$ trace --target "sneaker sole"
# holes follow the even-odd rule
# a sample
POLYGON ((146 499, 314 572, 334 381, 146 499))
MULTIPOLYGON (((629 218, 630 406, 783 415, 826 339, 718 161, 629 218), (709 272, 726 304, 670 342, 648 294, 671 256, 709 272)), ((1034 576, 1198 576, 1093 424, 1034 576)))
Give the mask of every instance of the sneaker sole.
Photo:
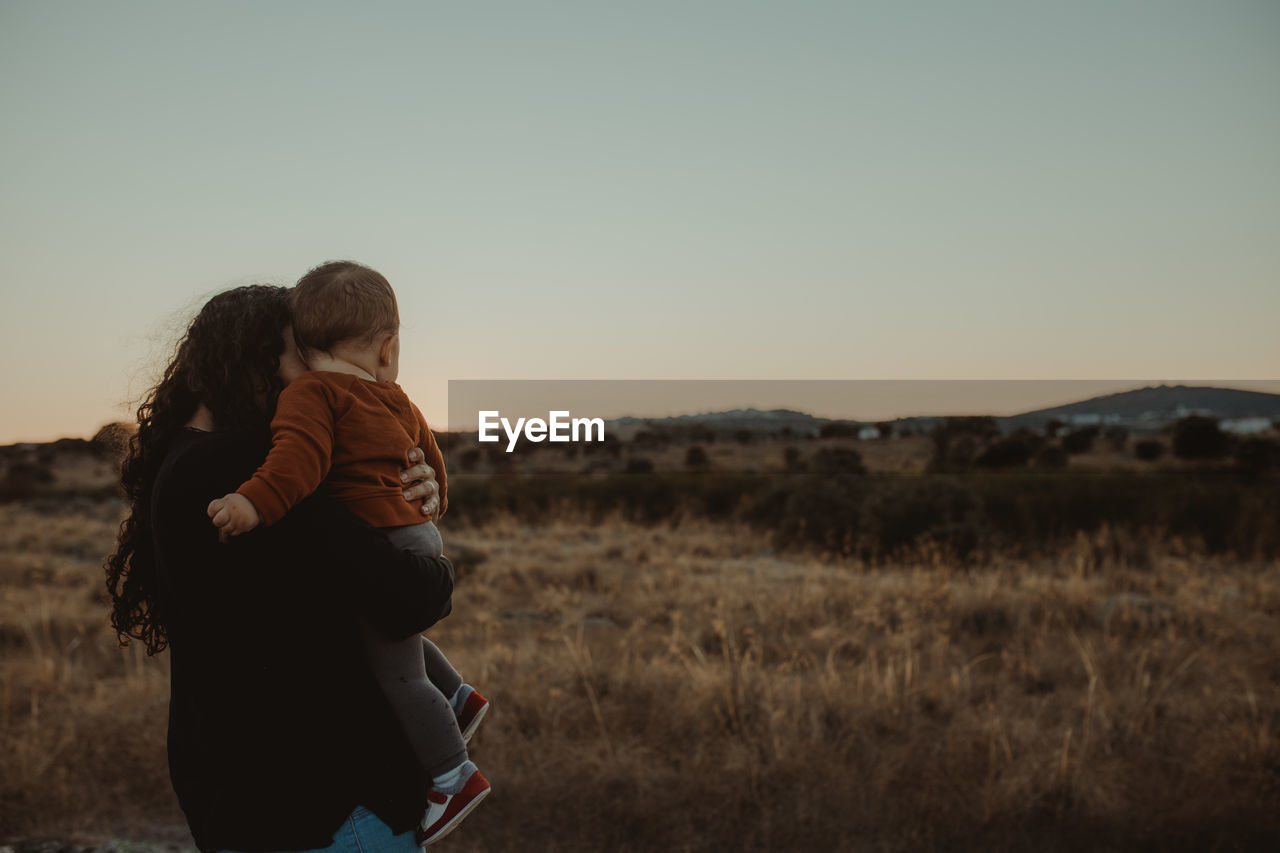
POLYGON ((450 834, 490 793, 491 788, 487 788, 474 798, 435 836, 419 845, 423 849, 435 844, 450 834))
POLYGON ((464 742, 464 746, 469 746, 470 742, 480 723, 489 710, 489 704, 485 703, 472 719, 467 728, 462 734, 462 738, 464 742))

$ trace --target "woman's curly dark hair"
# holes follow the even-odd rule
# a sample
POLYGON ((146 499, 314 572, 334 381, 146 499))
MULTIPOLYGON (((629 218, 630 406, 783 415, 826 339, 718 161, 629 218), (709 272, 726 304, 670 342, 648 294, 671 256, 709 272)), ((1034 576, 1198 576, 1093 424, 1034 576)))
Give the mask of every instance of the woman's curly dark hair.
POLYGON ((290 322, 288 288, 251 284, 213 296, 190 323, 160 381, 148 392, 137 410, 138 431, 131 439, 121 469, 121 488, 132 509, 119 528, 117 547, 106 563, 106 585, 113 602, 111 623, 122 646, 132 638, 144 641, 148 654, 157 654, 167 646, 168 638, 156 595, 157 578, 151 526, 151 496, 155 477, 174 437, 184 428, 202 402, 209 409, 219 430, 266 430, 283 383, 278 376, 279 358, 283 351, 283 331, 290 322))

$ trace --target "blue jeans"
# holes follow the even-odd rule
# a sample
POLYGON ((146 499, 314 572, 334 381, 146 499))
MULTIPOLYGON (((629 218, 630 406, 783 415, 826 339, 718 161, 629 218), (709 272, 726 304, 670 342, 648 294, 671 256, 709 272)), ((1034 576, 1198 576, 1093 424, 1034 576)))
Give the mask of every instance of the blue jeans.
MULTIPOLYGON (((393 835, 391 829, 373 813, 363 807, 357 807, 347 818, 335 833, 333 841, 328 847, 298 853, 422 853, 416 841, 413 829, 399 835, 393 835)), ((222 853, 234 853, 234 851, 222 851, 222 853)))

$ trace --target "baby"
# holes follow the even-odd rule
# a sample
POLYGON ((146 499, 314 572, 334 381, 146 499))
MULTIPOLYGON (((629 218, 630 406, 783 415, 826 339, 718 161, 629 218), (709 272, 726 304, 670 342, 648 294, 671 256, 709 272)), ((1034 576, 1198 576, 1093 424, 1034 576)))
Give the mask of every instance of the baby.
MULTIPOLYGON (((234 493, 209 503, 208 514, 224 536, 238 535, 279 520, 293 506, 323 485, 324 493, 341 502, 401 548, 433 558, 442 556, 442 540, 433 521, 423 521, 418 507, 405 501, 398 471, 408 466, 408 451, 420 446, 438 477, 441 515, 447 506, 445 471, 438 446, 420 411, 398 385, 399 317, 394 291, 383 275, 351 261, 325 263, 306 274, 292 291, 293 335, 309 370, 282 390, 271 426, 272 447, 260 469, 234 493)), ((466 746, 488 707, 487 700, 462 680, 440 650, 423 636, 391 642, 367 629, 364 634, 373 669, 432 783, 418 838, 423 847, 448 834, 489 793, 489 784, 468 757, 466 746)))

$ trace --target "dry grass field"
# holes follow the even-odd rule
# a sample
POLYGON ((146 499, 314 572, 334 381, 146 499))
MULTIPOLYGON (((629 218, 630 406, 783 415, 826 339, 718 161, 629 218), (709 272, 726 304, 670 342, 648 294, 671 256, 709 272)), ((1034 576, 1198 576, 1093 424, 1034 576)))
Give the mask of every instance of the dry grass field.
MULTIPOLYGON (((474 741, 473 756, 494 784, 494 794, 445 845, 460 850, 1275 850, 1280 835, 1280 563, 1205 556, 1175 541, 1143 541, 1143 559, 1128 561, 1136 546, 1115 547, 1106 528, 1035 561, 995 558, 964 571, 928 550, 886 566, 769 549, 755 530, 694 520, 656 527, 572 517, 533 526, 502 517, 443 533, 461 556, 454 614, 430 633, 495 709, 474 741)), ((168 660, 117 647, 107 626, 100 571, 121 509, 116 501, 70 500, 0 504, 0 842, 46 839, 89 845, 104 837, 183 842, 183 823, 168 784, 164 750, 168 660)))

